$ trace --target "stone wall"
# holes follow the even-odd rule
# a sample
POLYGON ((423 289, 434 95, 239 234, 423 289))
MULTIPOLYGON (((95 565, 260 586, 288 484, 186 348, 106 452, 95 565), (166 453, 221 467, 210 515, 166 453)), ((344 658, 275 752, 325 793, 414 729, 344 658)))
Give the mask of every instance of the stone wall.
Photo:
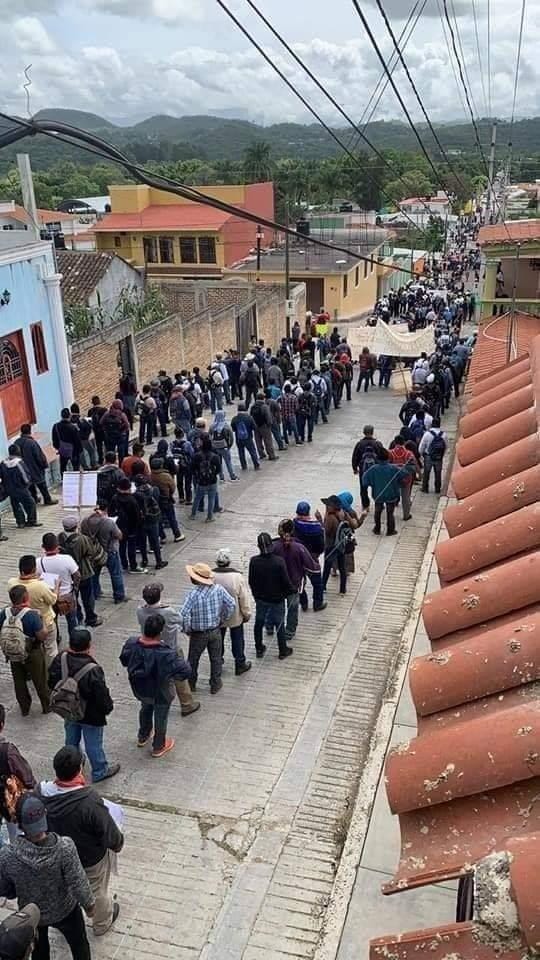
POLYGON ((155 377, 159 369, 166 369, 169 374, 173 374, 183 369, 185 365, 181 331, 178 316, 171 316, 161 322, 135 334, 135 342, 138 371, 138 381, 141 386, 155 377))
POLYGON ((72 345, 71 350, 71 365, 74 394, 75 400, 80 404, 83 414, 91 405, 91 397, 97 393, 106 405, 113 399, 118 387, 119 374, 118 357, 118 341, 114 339, 108 340, 101 332, 93 335, 72 345))

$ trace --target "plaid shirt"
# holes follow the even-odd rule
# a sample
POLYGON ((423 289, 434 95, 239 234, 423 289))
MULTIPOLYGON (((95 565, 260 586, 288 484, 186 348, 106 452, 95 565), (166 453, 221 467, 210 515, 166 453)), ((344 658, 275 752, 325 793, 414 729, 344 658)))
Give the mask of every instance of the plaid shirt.
POLYGON ((283 420, 293 420, 296 415, 298 407, 298 402, 296 396, 292 393, 284 393, 281 398, 281 405, 283 420))
POLYGON ((179 612, 182 623, 182 631, 188 635, 194 632, 204 632, 219 628, 233 613, 235 609, 235 602, 231 595, 220 585, 214 584, 210 586, 197 585, 192 588, 188 594, 179 612))

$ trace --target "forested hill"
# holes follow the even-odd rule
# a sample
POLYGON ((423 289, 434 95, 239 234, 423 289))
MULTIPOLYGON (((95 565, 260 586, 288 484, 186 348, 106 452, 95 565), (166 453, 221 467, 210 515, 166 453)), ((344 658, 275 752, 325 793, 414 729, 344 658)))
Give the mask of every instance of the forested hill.
MULTIPOLYGON (((38 118, 56 119, 94 132, 126 151, 132 159, 142 162, 154 160, 183 160, 193 158, 212 160, 241 160, 247 147, 257 141, 268 143, 274 160, 283 157, 320 159, 337 155, 341 151, 333 139, 317 124, 286 123, 263 126, 246 121, 207 116, 186 116, 177 118, 158 114, 132 126, 119 126, 97 115, 77 110, 48 109, 37 114, 38 118)), ((72 160, 79 164, 92 164, 95 160, 92 155, 45 137, 39 136, 0 151, 0 176, 14 165, 16 152, 22 147, 30 153, 34 169, 46 169, 59 160, 72 160)), ((418 144, 408 125, 396 121, 379 121, 368 124, 365 134, 379 150, 418 151, 418 144)), ((515 122, 512 133, 514 155, 526 156, 540 152, 540 117, 515 122)), ((467 153, 476 150, 472 125, 463 123, 449 123, 436 126, 439 139, 449 150, 467 153)), ((509 137, 509 124, 502 121, 498 124, 497 145, 501 155, 506 150, 509 137)), ((481 139, 487 155, 492 124, 486 120, 478 123, 481 139)), ((418 125, 426 145, 436 155, 431 135, 424 126, 418 125)), ((336 130, 347 143, 355 139, 361 148, 362 142, 348 129, 336 130)), ((5 121, 0 120, 0 133, 7 128, 5 121)))

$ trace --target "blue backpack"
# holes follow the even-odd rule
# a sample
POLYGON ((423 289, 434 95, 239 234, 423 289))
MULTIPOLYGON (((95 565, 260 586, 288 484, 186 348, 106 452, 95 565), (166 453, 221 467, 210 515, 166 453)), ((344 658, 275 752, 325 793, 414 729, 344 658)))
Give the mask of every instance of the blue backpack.
POLYGON ((249 436, 249 432, 245 421, 241 419, 237 422, 236 427, 236 434, 237 440, 244 441, 248 440, 249 436))

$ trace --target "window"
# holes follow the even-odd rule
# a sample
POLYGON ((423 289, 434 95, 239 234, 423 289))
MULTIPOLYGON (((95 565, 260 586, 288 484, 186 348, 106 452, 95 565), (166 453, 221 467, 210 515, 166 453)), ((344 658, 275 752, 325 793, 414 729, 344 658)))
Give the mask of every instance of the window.
POLYGON ((42 324, 39 322, 31 325, 31 338, 37 375, 43 374, 48 371, 48 364, 47 355, 43 333, 42 324))
POLYGON ((163 264, 167 264, 174 263, 174 250, 173 239, 169 237, 159 237, 159 252, 160 262, 163 264))
POLYGON ((180 237, 180 254, 182 263, 197 263, 197 254, 196 239, 193 237, 180 237))
POLYGON ((121 247, 121 242, 122 244, 121 237, 119 236, 115 236, 114 239, 114 246, 117 248, 121 247))
POLYGON ((145 263, 158 263, 158 248, 157 239, 154 237, 143 237, 143 244, 145 263))
POLYGON ((359 267, 357 266, 355 270, 355 287, 358 287, 359 281, 359 267))
POLYGON ((22 378, 24 373, 21 355, 10 340, 6 339, 0 342, 0 387, 4 386, 14 381, 22 378))
POLYGON ((216 263, 216 245, 214 237, 200 237, 198 242, 199 250, 199 263, 216 263))
POLYGON ((368 270, 368 261, 366 260, 364 260, 364 267, 363 274, 364 280, 367 276, 368 270))
POLYGON ((348 275, 344 273, 343 280, 343 297, 346 298, 348 294, 348 275))

